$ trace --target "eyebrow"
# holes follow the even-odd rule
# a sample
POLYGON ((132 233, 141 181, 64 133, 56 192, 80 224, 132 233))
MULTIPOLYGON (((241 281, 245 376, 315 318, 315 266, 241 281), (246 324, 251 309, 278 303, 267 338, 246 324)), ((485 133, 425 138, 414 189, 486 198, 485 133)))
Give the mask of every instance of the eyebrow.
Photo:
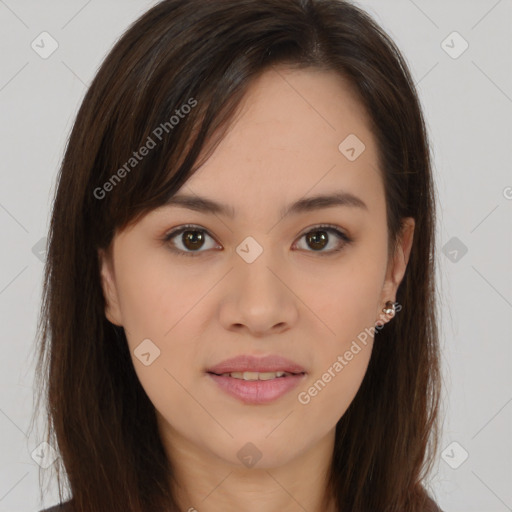
MULTIPOLYGON (((334 193, 319 195, 300 199, 284 208, 280 212, 281 218, 293 214, 298 214, 331 207, 342 206, 359 208, 363 210, 368 210, 366 203, 358 197, 350 193, 343 191, 338 191, 334 193)), ((207 214, 217 214, 232 218, 236 217, 234 207, 219 203, 207 198, 194 195, 177 194, 171 197, 166 201, 165 206, 174 206, 192 210, 207 214)))

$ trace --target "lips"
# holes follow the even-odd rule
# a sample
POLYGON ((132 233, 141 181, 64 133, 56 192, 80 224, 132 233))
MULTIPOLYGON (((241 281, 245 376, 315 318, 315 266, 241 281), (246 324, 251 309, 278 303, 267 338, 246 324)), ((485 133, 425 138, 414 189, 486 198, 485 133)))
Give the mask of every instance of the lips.
POLYGON ((255 372, 260 373, 283 372, 296 375, 306 373, 306 371, 301 365, 281 356, 275 355, 271 355, 263 357, 259 357, 248 355, 243 355, 228 359, 207 369, 207 373, 219 375, 230 373, 236 373, 255 372))
POLYGON ((227 376, 220 376, 213 373, 208 373, 207 376, 216 386, 221 391, 245 405, 263 405, 272 403, 288 394, 306 379, 306 374, 296 374, 274 378, 269 380, 244 380, 227 376))
POLYGON ((262 405, 274 402, 290 392, 306 379, 306 370, 297 363, 281 356, 273 355, 262 357, 247 355, 241 355, 224 361, 207 369, 206 374, 217 386, 222 391, 246 405, 262 405))

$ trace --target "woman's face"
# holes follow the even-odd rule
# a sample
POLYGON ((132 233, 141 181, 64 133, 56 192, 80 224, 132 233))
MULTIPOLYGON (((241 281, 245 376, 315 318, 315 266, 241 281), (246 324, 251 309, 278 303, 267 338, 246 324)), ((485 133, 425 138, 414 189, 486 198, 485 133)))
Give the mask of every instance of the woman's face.
POLYGON ((282 68, 267 71, 253 84, 231 129, 213 154, 177 193, 196 201, 171 204, 154 210, 132 227, 116 235, 109 252, 102 255, 102 281, 109 321, 124 327, 137 376, 156 409, 161 436, 171 450, 192 451, 204 457, 233 464, 271 468, 286 463, 333 438, 335 426, 356 395, 366 371, 372 349, 375 324, 391 320, 381 312, 386 300, 394 301, 409 255, 414 225, 411 218, 395 257, 388 261, 385 197, 382 179, 377 164, 377 148, 364 111, 342 79, 334 72, 282 68), (217 369, 217 373, 260 369, 259 374, 249 373, 246 382, 241 375, 217 377, 207 372, 227 359, 239 356, 255 356, 256 362, 217 369), (297 365, 293 368, 281 361, 258 361, 265 356, 283 357, 297 365), (275 376, 269 370, 291 370, 299 375, 275 376), (166 241, 166 234, 185 225, 191 226, 166 241))

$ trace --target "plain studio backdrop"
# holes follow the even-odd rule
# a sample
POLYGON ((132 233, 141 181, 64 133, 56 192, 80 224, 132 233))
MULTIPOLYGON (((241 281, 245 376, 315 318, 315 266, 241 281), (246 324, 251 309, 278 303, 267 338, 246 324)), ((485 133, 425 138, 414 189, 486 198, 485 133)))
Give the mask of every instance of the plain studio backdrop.
MULTIPOLYGON (((433 150, 433 164, 440 209, 437 229, 438 287, 442 314, 440 319, 444 393, 442 439, 437 467, 428 486, 445 512, 501 512, 512 510, 512 374, 511 370, 512 266, 512 122, 512 0, 367 0, 359 2, 395 40, 410 65, 425 113, 433 150)), ((0 372, 0 512, 31 512, 39 509, 37 454, 42 440, 27 435, 32 409, 32 393, 34 338, 40 302, 45 243, 55 180, 72 123, 82 99, 99 66, 116 40, 135 19, 157 2, 138 0, 74 0, 60 1, 0 0, 0 144, 1 154, 0 221, 1 230, 0 283, 1 345, 0 372)), ((42 504, 47 507, 58 501, 54 488, 42 504)))

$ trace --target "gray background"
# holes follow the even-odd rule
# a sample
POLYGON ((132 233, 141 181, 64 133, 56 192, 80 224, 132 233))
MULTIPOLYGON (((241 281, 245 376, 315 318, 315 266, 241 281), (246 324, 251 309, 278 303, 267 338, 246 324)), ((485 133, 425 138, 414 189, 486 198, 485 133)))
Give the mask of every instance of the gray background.
MULTIPOLYGON (((445 512, 500 512, 512 509, 512 380, 511 376, 512 250, 512 184, 511 161, 512 82, 511 61, 512 39, 512 0, 375 0, 359 2, 391 35, 405 54, 419 89, 432 140, 436 182, 441 206, 438 227, 438 286, 442 312, 441 320, 443 377, 445 387, 443 436, 440 456, 429 487, 445 512)), ((34 338, 40 300, 45 238, 57 170, 81 99, 106 53, 131 22, 157 2, 137 0, 74 0, 60 1, 0 0, 0 141, 1 157, 0 220, 2 247, 0 263, 0 309, 2 333, 0 367, 0 512, 31 511, 56 503, 55 489, 51 489, 42 505, 38 500, 38 466, 31 455, 41 442, 37 435, 27 435, 32 409, 34 338), (58 49, 45 60, 31 47, 33 41, 48 50, 51 40, 41 43, 41 32, 46 31, 58 42, 58 49)))

